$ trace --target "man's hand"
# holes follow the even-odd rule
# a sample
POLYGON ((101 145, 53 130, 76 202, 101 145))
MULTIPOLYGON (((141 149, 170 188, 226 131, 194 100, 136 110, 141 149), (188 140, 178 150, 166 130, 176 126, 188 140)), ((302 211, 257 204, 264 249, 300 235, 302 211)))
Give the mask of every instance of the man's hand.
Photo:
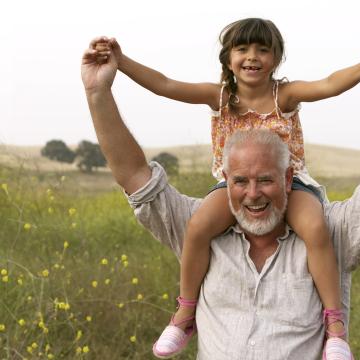
POLYGON ((87 93, 93 93, 110 90, 116 74, 117 64, 114 53, 111 46, 101 46, 98 51, 96 48, 96 44, 100 43, 105 44, 111 44, 110 40, 105 37, 99 37, 92 40, 88 48, 84 53, 82 58, 81 71, 82 80, 87 93))
POLYGON ((124 57, 121 48, 119 44, 115 38, 110 38, 102 37, 100 38, 94 39, 90 45, 92 49, 94 49, 100 52, 102 52, 110 50, 114 53, 118 68, 121 72, 122 68, 122 62, 124 57))

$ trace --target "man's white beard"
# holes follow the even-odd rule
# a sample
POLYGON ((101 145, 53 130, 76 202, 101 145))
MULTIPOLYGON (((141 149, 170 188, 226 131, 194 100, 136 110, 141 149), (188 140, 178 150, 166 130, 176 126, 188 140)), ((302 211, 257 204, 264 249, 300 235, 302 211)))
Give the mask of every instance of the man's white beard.
POLYGON ((284 198, 285 198, 283 207, 280 209, 274 207, 271 203, 267 206, 271 206, 269 216, 265 219, 247 219, 244 208, 241 206, 239 210, 235 211, 229 196, 229 202, 230 208, 237 221, 241 227, 244 231, 254 235, 261 236, 269 233, 283 220, 287 205, 287 196, 284 188, 284 198))

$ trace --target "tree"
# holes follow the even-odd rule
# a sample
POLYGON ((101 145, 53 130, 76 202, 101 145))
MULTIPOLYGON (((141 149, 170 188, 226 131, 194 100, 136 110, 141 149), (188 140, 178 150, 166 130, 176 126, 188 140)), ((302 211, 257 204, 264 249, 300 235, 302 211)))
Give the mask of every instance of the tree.
POLYGON ((179 162, 177 157, 169 153, 165 152, 161 152, 150 160, 155 161, 162 165, 166 171, 168 175, 177 175, 179 171, 179 162))
POLYGON ((48 158, 52 160, 55 160, 61 162, 71 163, 73 162, 75 158, 75 154, 63 141, 59 140, 51 140, 46 143, 45 147, 41 149, 41 155, 48 158))
POLYGON ((92 172, 93 168, 104 167, 106 166, 106 160, 101 151, 99 145, 85 140, 82 140, 79 144, 76 150, 76 155, 78 159, 77 164, 81 171, 92 172))

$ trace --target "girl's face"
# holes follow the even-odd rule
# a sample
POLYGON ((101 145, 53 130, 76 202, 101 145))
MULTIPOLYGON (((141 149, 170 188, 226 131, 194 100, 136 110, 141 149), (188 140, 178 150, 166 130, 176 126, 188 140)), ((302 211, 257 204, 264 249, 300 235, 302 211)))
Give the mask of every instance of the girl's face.
POLYGON ((270 80, 270 76, 275 68, 275 61, 273 51, 269 48, 267 46, 256 43, 251 43, 237 46, 232 49, 230 55, 230 61, 228 65, 229 69, 234 73, 238 83, 245 83, 251 85, 256 85, 270 80))

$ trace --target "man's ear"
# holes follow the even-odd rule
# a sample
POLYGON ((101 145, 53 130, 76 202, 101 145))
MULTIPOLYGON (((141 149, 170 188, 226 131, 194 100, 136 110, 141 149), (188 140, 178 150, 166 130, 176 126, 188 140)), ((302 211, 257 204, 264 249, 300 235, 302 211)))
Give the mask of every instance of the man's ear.
POLYGON ((285 177, 286 185, 286 192, 289 194, 291 191, 292 184, 294 171, 292 167, 291 166, 287 168, 285 177))

